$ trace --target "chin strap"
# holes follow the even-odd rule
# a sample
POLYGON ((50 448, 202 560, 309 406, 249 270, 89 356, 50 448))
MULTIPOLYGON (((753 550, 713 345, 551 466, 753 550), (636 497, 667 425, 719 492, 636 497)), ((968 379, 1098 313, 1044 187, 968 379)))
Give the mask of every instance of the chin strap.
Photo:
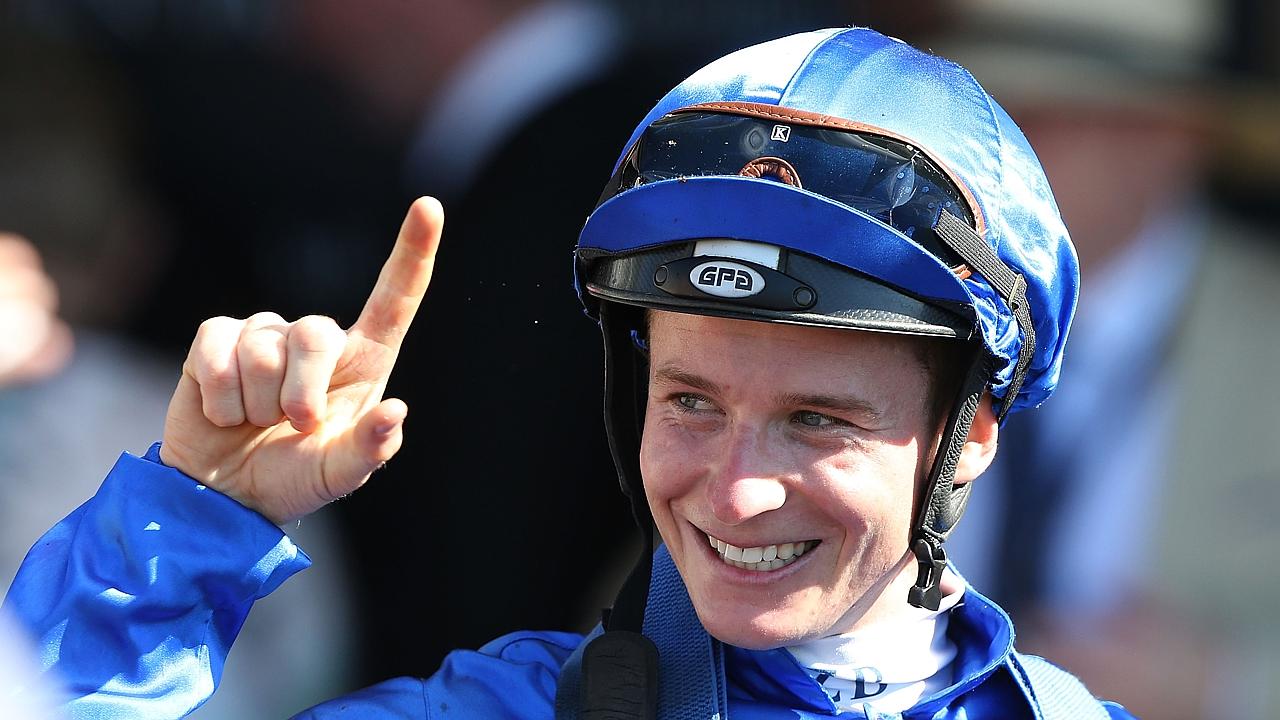
POLYGON ((978 350, 966 371, 960 391, 947 419, 925 489, 912 536, 911 547, 919 565, 917 581, 909 592, 908 601, 911 605, 932 610, 939 609, 942 594, 939 585, 947 560, 943 544, 963 513, 969 496, 970 484, 954 485, 956 468, 990 376, 990 362, 986 353, 978 350))
MULTIPOLYGON (((974 355, 946 423, 918 514, 911 541, 911 549, 919 564, 917 581, 909 592, 908 602, 914 606, 937 610, 941 599, 940 580, 948 559, 942 545, 963 513, 969 497, 970 483, 955 486, 954 479, 957 465, 987 384, 993 374, 993 359, 980 349, 974 355)), ((1025 278, 1006 265, 989 245, 967 224, 947 211, 942 211, 934 227, 937 236, 974 271, 983 277, 1008 306, 1022 338, 1017 360, 1003 401, 996 411, 997 420, 1001 422, 1011 409, 1026 378, 1036 347, 1036 335, 1027 298, 1025 278)))

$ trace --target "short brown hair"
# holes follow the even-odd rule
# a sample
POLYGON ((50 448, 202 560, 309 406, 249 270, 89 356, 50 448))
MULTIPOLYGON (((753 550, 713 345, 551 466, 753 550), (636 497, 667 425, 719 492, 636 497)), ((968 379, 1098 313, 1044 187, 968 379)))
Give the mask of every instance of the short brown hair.
POLYGON ((914 353, 929 378, 927 404, 931 426, 940 429, 957 398, 966 371, 973 358, 973 353, 981 351, 971 343, 960 340, 914 336, 909 336, 914 353))

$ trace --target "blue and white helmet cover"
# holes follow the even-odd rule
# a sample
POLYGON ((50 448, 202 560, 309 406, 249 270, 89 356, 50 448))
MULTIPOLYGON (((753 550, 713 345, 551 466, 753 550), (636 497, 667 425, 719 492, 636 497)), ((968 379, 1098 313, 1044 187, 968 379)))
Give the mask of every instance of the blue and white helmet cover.
MULTIPOLYGON (((623 157, 651 123, 674 111, 703 103, 744 102, 764 104, 842 119, 910 142, 944 170, 973 203, 978 232, 1007 266, 1024 277, 1037 342, 1024 381, 1010 410, 1038 406, 1057 386, 1066 337, 1076 304, 1079 279, 1078 260, 1038 159, 1015 123, 965 68, 867 28, 824 29, 786 37, 734 52, 701 69, 664 96, 638 126, 623 151, 623 157)), ((808 191, 760 178, 705 178, 704 207, 686 207, 687 219, 709 236, 768 242, 835 262, 920 297, 973 306, 983 344, 997 363, 989 388, 998 399, 1008 391, 1023 340, 1009 306, 978 273, 960 278, 904 234, 886 226, 869 233, 865 214, 841 205, 842 216, 829 212, 833 202, 808 191), (821 204, 825 216, 849 227, 815 226, 813 219, 769 216, 821 204), (750 189, 752 213, 731 213, 711 207, 737 191, 750 189), (921 273, 920 255, 928 256, 937 267, 921 273), (782 200, 775 205, 758 202, 762 192, 782 200), (799 205, 791 194, 810 195, 799 205)), ((670 205, 670 193, 627 190, 602 204, 589 218, 579 241, 579 250, 624 251, 689 240, 688 230, 672 232, 677 220, 645 203, 670 205), (656 212, 664 214, 662 222, 635 222, 656 212)))

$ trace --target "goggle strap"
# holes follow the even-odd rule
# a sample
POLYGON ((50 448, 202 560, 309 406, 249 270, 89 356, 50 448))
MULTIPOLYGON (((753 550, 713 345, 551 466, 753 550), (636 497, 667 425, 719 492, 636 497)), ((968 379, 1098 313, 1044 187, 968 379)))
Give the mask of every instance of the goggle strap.
POLYGON ((1011 408, 1025 379, 1036 348, 1036 337, 1026 293, 1027 284, 1024 277, 1007 266, 987 243, 967 224, 944 209, 934 227, 935 234, 973 270, 982 275, 1009 307, 1023 338, 1011 381, 997 415, 997 419, 1002 421, 1011 408))

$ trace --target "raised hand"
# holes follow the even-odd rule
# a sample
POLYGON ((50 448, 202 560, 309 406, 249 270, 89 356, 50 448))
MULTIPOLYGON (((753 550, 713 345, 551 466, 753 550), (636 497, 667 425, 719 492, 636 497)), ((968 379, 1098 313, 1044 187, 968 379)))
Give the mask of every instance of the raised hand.
POLYGON ((400 448, 407 407, 402 401, 382 397, 405 334, 429 284, 443 223, 443 210, 433 198, 420 198, 411 206, 394 247, 357 322, 345 332, 329 317, 309 316, 290 323, 273 313, 260 313, 244 320, 221 317, 204 321, 195 337, 166 417, 161 460, 202 483, 232 497, 279 524, 298 518, 356 489, 400 448))

